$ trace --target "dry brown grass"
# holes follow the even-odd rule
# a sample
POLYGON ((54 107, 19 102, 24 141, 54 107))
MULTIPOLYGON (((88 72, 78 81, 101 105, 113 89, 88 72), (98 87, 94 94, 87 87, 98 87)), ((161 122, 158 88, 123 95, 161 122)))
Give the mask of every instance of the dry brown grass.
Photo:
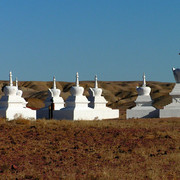
POLYGON ((37 120, 36 122, 20 119, 8 122, 0 118, 0 179, 89 179, 180 179, 180 119, 171 118, 169 119, 154 119, 122 120, 85 121, 66 121, 44 120, 37 120))

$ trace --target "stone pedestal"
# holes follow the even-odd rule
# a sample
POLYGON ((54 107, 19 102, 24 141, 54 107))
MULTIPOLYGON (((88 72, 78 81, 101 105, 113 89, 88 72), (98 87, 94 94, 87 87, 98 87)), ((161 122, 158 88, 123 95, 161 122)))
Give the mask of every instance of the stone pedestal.
POLYGON ((180 69, 177 69, 173 68, 173 72, 176 82, 176 83, 171 93, 170 94, 172 97, 172 103, 169 104, 164 107, 164 109, 160 109, 160 118, 171 117, 180 117, 180 69))
POLYGON ((152 106, 152 100, 150 96, 151 88, 146 86, 145 74, 144 76, 143 74, 143 83, 142 87, 137 87, 138 96, 135 102, 136 104, 136 106, 135 107, 131 109, 127 109, 126 113, 126 117, 127 119, 132 118, 154 118, 159 116, 159 110, 158 110, 152 106))
POLYGON ((6 118, 7 120, 11 120, 19 118, 32 119, 36 120, 36 111, 26 107, 27 102, 25 100, 22 96, 22 91, 18 89, 18 82, 16 79, 16 86, 13 86, 12 75, 11 71, 10 74, 10 82, 9 86, 6 86, 3 91, 6 94, 0 98, 0 117, 6 118))

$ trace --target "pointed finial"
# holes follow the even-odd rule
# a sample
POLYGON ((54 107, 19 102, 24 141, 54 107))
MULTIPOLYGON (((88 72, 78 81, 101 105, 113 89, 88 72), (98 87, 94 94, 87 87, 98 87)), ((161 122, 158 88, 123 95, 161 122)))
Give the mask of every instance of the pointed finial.
POLYGON ((141 86, 145 87, 146 85, 146 77, 144 72, 143 75, 143 85, 141 86))
POLYGON ((76 86, 79 87, 79 76, 77 71, 76 76, 76 86))
POLYGON ((16 86, 18 90, 18 80, 16 76, 16 86))
POLYGON ((95 88, 98 88, 97 75, 95 75, 95 88))
POLYGON ((54 75, 53 78, 53 89, 56 89, 56 80, 54 75))
POLYGON ((13 86, 12 76, 12 72, 10 70, 9 77, 9 85, 12 86, 13 86))

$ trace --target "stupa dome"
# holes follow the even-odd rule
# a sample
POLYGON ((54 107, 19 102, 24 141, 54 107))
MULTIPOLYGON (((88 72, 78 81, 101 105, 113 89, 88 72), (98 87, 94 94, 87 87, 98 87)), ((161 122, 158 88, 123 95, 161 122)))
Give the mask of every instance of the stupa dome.
POLYGON ((17 90, 16 95, 21 97, 23 93, 22 90, 17 90))
POLYGON ((85 88, 81 87, 73 86, 70 90, 71 94, 74 96, 79 96, 83 95, 84 89, 85 88))
POLYGON ((136 89, 138 93, 138 95, 146 95, 144 96, 149 95, 150 95, 151 89, 151 88, 146 86, 146 84, 145 73, 143 76, 143 83, 142 87, 137 87, 136 89))
POLYGON ((21 97, 23 93, 21 89, 20 91, 18 88, 18 81, 16 77, 16 86, 17 90, 16 95, 21 97))
POLYGON ((102 89, 100 88, 98 88, 97 75, 95 77, 95 87, 94 88, 90 88, 91 92, 92 90, 93 96, 101 96, 102 92, 102 89))
POLYGON ((150 87, 137 87, 136 90, 137 88, 138 95, 150 95, 151 89, 150 87))
POLYGON ((59 89, 48 89, 51 91, 52 97, 59 97, 61 92, 59 89))
POLYGON ((178 68, 172 68, 172 69, 176 83, 180 83, 180 69, 178 68))
POLYGON ((11 96, 15 96, 17 92, 17 87, 15 86, 13 86, 12 76, 12 72, 10 72, 9 75, 9 86, 6 86, 3 91, 7 97, 8 96, 11 95, 11 96))
POLYGON ((17 91, 17 88, 14 86, 6 86, 3 91, 7 97, 8 96, 11 95, 11 96, 15 96, 17 91))
POLYGON ((83 95, 84 89, 84 88, 79 86, 79 76, 77 71, 76 78, 76 86, 72 86, 70 90, 70 91, 73 96, 79 96, 83 95))
POLYGON ((102 89, 100 88, 92 88, 93 92, 94 92, 94 96, 101 96, 102 92, 102 89))
POLYGON ((53 88, 48 90, 50 91, 48 92, 50 92, 52 97, 59 97, 61 92, 60 89, 56 89, 56 80, 54 76, 53 79, 53 88))

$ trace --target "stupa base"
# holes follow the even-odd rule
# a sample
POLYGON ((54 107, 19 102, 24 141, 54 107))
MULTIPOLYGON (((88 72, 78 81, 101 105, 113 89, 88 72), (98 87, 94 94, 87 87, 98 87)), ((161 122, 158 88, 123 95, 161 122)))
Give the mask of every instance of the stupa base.
POLYGON ((16 108, 18 109, 13 108, 10 108, 6 109, 0 109, 0 117, 5 118, 9 121, 10 120, 12 120, 20 118, 28 119, 32 120, 36 120, 36 111, 29 108, 16 108))
POLYGON ((53 115, 53 119, 62 120, 95 120, 96 118, 95 114, 93 110, 89 108, 84 108, 78 109, 80 108, 67 108, 66 106, 66 108, 59 110, 54 110, 53 115))
POLYGON ((115 119, 119 118, 119 110, 117 109, 111 109, 107 107, 106 108, 102 108, 101 110, 101 108, 93 109, 94 110, 96 115, 96 119, 101 119, 99 120, 106 119, 115 119))
POLYGON ((41 119, 45 118, 46 119, 50 119, 50 112, 48 108, 43 108, 38 110, 37 111, 37 119, 41 119))
POLYGON ((127 109, 126 114, 126 119, 135 118, 158 118, 159 116, 159 110, 152 107, 152 108, 147 109, 149 108, 134 109, 127 109))
POLYGON ((160 118, 164 118, 175 117, 180 117, 180 108, 176 108, 178 109, 160 109, 160 118))
POLYGON ((119 118, 119 110, 113 110, 108 108, 102 109, 98 109, 84 108, 78 109, 80 108, 63 108, 65 109, 58 110, 53 112, 53 118, 56 119, 63 120, 61 119, 72 120, 95 120, 110 119, 119 118))

